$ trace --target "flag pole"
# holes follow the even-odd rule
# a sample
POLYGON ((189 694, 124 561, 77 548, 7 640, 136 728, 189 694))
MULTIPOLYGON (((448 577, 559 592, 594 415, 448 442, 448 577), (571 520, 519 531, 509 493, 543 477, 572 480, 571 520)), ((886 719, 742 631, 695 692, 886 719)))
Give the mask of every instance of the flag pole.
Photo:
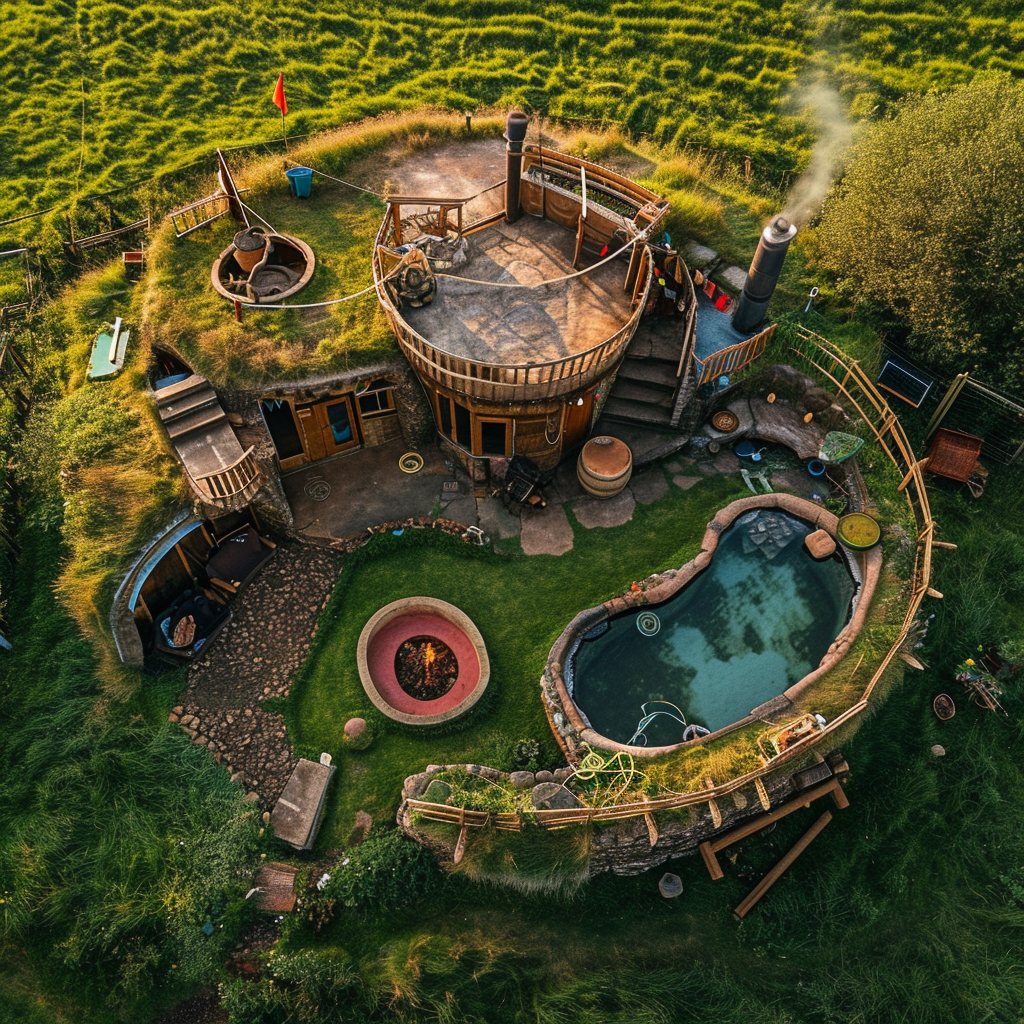
POLYGON ((286 117, 284 109, 282 112, 282 126, 284 149, 287 153, 287 139, 285 117, 286 117))

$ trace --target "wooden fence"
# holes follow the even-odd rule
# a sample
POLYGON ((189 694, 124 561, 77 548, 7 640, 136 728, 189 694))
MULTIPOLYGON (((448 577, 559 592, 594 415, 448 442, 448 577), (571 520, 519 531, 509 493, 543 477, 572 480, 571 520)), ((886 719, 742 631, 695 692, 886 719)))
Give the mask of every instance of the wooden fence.
POLYGON ((714 353, 703 360, 695 358, 698 372, 697 385, 702 385, 717 379, 721 376, 735 373, 749 365, 762 355, 768 342, 775 332, 775 325, 771 325, 767 329, 744 341, 714 353))
MULTIPOLYGON (((911 594, 899 633, 856 702, 817 732, 798 742, 759 767, 723 783, 688 793, 672 793, 656 798, 602 807, 581 807, 568 810, 534 810, 530 817, 543 827, 554 828, 636 817, 708 803, 714 817, 718 800, 748 785, 758 786, 762 780, 856 719, 868 706, 874 690, 907 639, 924 596, 942 597, 930 584, 933 549, 956 547, 936 541, 923 473, 897 417, 869 377, 855 360, 851 360, 825 339, 800 327, 790 351, 810 369, 832 384, 870 428, 881 450, 904 476, 898 489, 905 494, 916 526, 916 547, 911 594)), ((408 805, 418 816, 435 821, 454 821, 459 809, 412 799, 408 805)), ((470 815, 459 823, 464 827, 480 827, 492 823, 492 816, 483 812, 465 812, 470 815)), ((500 827, 509 827, 504 813, 500 827)))

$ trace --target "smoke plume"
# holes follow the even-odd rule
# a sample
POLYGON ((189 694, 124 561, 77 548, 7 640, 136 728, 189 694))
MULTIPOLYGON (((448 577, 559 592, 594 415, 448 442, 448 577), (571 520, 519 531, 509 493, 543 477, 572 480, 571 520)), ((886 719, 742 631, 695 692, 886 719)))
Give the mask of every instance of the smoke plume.
POLYGON ((805 226, 819 209, 836 173, 840 158, 852 140, 853 129, 845 114, 840 96, 834 89, 822 82, 800 85, 790 101, 793 106, 804 113, 816 125, 818 136, 808 166, 793 185, 787 197, 786 208, 782 215, 798 226, 805 226))

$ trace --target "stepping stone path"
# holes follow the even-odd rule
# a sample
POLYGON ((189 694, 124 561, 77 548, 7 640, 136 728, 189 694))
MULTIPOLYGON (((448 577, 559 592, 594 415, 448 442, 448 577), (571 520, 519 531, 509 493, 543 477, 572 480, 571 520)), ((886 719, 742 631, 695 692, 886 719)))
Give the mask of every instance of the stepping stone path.
POLYGON ((275 558, 233 604, 234 617, 205 655, 190 668, 183 701, 170 712, 170 721, 179 723, 197 745, 204 745, 265 810, 273 806, 298 762, 288 738, 283 717, 259 706, 268 698, 287 696, 295 672, 307 656, 319 617, 338 577, 341 559, 336 552, 293 541, 280 543, 275 558))

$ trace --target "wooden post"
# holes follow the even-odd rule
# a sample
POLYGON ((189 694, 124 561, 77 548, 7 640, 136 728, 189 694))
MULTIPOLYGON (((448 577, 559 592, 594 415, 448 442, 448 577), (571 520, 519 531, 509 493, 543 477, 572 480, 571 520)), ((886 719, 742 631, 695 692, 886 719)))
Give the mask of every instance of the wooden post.
POLYGON ((754 888, 742 902, 735 908, 734 915, 741 920, 760 900, 832 819, 831 812, 826 811, 754 888))

